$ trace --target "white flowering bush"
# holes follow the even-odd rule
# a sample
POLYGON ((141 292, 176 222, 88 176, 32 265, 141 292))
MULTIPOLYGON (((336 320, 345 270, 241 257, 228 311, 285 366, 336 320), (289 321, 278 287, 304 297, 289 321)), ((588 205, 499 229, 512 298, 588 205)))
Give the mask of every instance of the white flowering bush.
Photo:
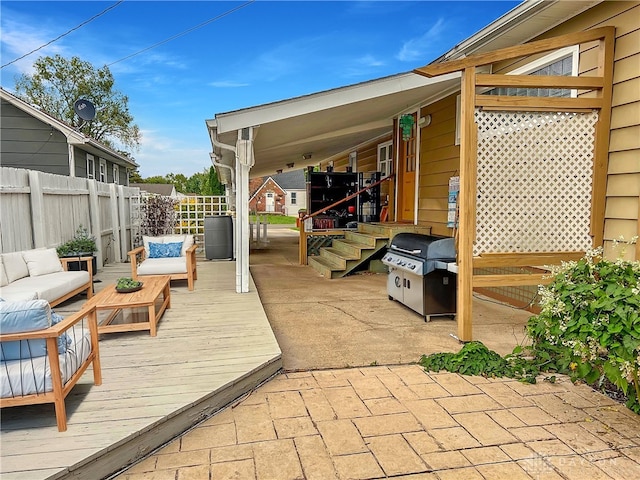
MULTIPOLYGON (((640 262, 621 260, 610 261, 602 258, 602 248, 588 252, 580 261, 567 262, 552 270, 552 282, 540 288, 541 312, 529 320, 526 330, 532 341, 530 353, 545 370, 566 373, 575 381, 581 379, 594 386, 601 385, 605 378, 618 387, 627 397, 627 406, 640 414, 640 382, 639 378, 640 358, 640 262)), ((636 243, 634 239, 629 244, 636 243)))

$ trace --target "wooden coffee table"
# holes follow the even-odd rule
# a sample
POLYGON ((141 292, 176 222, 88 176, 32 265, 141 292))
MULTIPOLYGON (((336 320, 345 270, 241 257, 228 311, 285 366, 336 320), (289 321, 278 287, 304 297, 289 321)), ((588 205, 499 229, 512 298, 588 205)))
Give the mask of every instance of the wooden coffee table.
POLYGON ((106 286, 87 301, 87 306, 94 307, 96 311, 103 310, 114 310, 106 319, 98 324, 98 334, 108 333, 149 330, 151 336, 156 336, 158 322, 165 310, 170 307, 170 276, 146 276, 138 278, 144 284, 141 290, 130 293, 120 293, 116 291, 114 283, 106 286), (121 322, 126 319, 123 310, 140 308, 145 306, 148 312, 146 321, 137 321, 121 322))

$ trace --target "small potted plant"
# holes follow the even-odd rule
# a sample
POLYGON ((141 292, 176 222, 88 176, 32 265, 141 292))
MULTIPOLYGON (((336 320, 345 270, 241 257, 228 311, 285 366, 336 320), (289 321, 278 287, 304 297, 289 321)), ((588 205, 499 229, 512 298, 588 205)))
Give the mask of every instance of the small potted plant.
MULTIPOLYGON (((90 235, 86 227, 80 225, 77 229, 72 239, 60 245, 56 249, 59 257, 82 257, 93 256, 92 260, 93 272, 96 273, 97 269, 97 263, 95 255, 97 248, 95 237, 90 235)), ((79 262, 74 262, 69 264, 69 270, 79 270, 80 268, 79 262)))

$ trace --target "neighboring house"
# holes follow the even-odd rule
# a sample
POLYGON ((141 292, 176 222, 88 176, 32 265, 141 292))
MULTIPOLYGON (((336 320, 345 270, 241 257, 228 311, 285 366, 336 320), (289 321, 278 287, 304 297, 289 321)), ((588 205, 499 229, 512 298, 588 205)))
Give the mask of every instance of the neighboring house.
POLYGON ((258 179, 251 180, 250 185, 251 196, 249 202, 249 207, 250 211, 261 212, 273 212, 282 213, 289 216, 297 216, 300 209, 306 209, 306 186, 304 169, 297 169, 258 179))
MULTIPOLYGON (((463 104, 474 106, 472 94, 461 101, 461 90, 474 86, 477 94, 485 94, 483 112, 497 109, 506 98, 521 95, 520 109, 565 105, 570 114, 594 112, 596 141, 569 155, 568 173, 578 164, 589 181, 583 185, 591 202, 591 212, 585 215, 585 204, 580 205, 579 221, 571 219, 578 207, 571 197, 571 187, 546 184, 546 170, 524 172, 524 165, 515 166, 510 180, 501 159, 512 158, 517 163, 518 154, 532 149, 524 142, 494 156, 487 173, 500 173, 502 179, 512 183, 525 179, 542 179, 538 186, 526 185, 535 195, 528 211, 549 224, 543 213, 550 198, 560 193, 565 202, 563 223, 551 225, 569 239, 562 252, 574 245, 571 230, 580 230, 581 253, 590 239, 597 245, 603 244, 610 258, 622 253, 628 259, 640 259, 640 243, 621 251, 614 248, 616 238, 630 239, 640 233, 640 40, 640 2, 530 0, 522 3, 428 65, 411 72, 232 112, 220 113, 207 123, 219 176, 224 183, 234 183, 240 193, 251 176, 264 175, 294 161, 301 166, 332 163, 337 172, 354 165, 357 171, 373 168, 395 174, 387 187, 389 220, 429 227, 435 235, 451 236, 457 233, 467 262, 458 277, 459 339, 470 340, 469 320, 470 288, 493 286, 493 274, 479 280, 470 268, 482 265, 468 255, 475 239, 474 192, 484 193, 486 185, 476 185, 474 174, 477 142, 473 112, 464 111, 463 104), (449 181, 458 175, 463 186, 459 199, 465 198, 464 233, 449 225, 449 181), (548 38, 548 45, 561 44, 556 38, 571 34, 576 43, 532 55, 518 46, 548 38), (615 27, 614 39, 579 41, 600 27, 615 27), (558 74, 581 79, 558 82, 583 88, 537 87, 558 74), (542 75, 538 80, 519 80, 525 75, 542 75), (237 159, 235 153, 251 150, 251 155, 237 159), (406 140, 401 136, 401 124, 408 125, 406 140), (582 153, 591 158, 592 166, 583 163, 582 153), (513 52, 522 52, 521 59, 509 56, 513 52), (604 53, 610 65, 599 60, 604 53), (521 78, 517 81, 508 79, 512 74, 521 78)), ((498 253, 506 267, 545 265, 560 260, 560 253, 550 257, 539 256, 536 263, 527 263, 517 254, 498 253)), ((550 140, 555 147, 579 136, 568 131, 550 140)), ((479 217, 479 227, 495 226, 496 232, 505 226, 499 221, 479 217)), ((514 211, 511 197, 502 199, 501 213, 514 211)), ((535 240, 546 235, 524 232, 523 238, 535 240)), ((498 261, 485 256, 483 268, 498 261)), ((237 251, 237 260, 243 262, 244 252, 237 251)))
POLYGON ((251 196, 249 200, 249 210, 253 212, 266 213, 273 213, 284 214, 285 192, 275 181, 272 177, 266 177, 266 179, 262 182, 251 196))
POLYGON ((94 179, 101 182, 129 185, 129 171, 137 169, 138 164, 101 143, 83 134, 67 124, 43 112, 36 107, 25 102, 0 87, 0 114, 1 118, 0 151, 2 159, 2 166, 41 171, 54 174, 74 177, 94 179))
POLYGON ((165 184, 143 183, 132 183, 128 186, 132 187, 136 187, 145 192, 158 195, 172 197, 176 197, 180 196, 177 192, 173 184, 165 184))

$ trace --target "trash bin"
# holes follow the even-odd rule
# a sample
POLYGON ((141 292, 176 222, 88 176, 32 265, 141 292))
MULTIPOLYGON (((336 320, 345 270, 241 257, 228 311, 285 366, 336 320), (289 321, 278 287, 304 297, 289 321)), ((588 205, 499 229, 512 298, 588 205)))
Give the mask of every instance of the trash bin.
POLYGON ((219 215, 205 217, 204 222, 205 255, 208 260, 219 259, 226 259, 233 260, 233 220, 231 216, 227 215, 219 215))

